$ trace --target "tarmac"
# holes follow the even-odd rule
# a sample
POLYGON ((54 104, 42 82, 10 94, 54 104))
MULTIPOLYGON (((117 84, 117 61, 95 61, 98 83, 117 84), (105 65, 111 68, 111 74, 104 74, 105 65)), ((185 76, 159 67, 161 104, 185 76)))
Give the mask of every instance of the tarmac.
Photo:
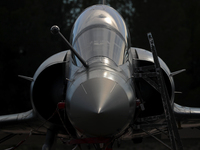
MULTIPOLYGON (((9 150, 10 147, 14 146, 25 139, 27 140, 20 146, 15 150, 41 150, 45 140, 45 136, 31 135, 29 138, 28 135, 17 135, 15 136, 9 140, 0 144, 0 150, 9 150)), ((142 143, 136 144, 135 144, 131 141, 121 141, 120 146, 119 148, 115 142, 115 145, 114 143, 113 150, 168 150, 168 148, 164 146, 160 143, 151 137, 147 137, 149 138, 144 138, 142 143)), ((194 129, 185 129, 180 131, 180 135, 183 143, 184 150, 200 150, 200 130, 194 129)), ((72 150, 75 146, 76 145, 69 146, 65 144, 62 143, 60 139, 58 139, 57 142, 55 150, 72 150)), ((93 146, 94 145, 83 144, 82 146, 82 150, 95 150, 93 146)), ((170 145, 170 141, 167 137, 163 135, 159 135, 158 137, 163 141, 169 145, 170 145)), ((0 132, 0 139, 4 137, 9 134, 0 132)), ((79 150, 79 148, 76 148, 76 150, 79 150)))

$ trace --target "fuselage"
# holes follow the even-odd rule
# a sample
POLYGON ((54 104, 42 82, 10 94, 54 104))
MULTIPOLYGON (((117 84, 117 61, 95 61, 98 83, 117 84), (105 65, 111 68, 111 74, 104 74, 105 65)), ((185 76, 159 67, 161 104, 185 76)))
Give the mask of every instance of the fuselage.
POLYGON ((99 136, 111 136, 125 129, 129 124, 134 116, 136 97, 134 88, 132 85, 132 69, 125 55, 130 46, 127 29, 123 19, 113 8, 105 5, 98 5, 87 8, 76 21, 72 30, 71 41, 73 47, 87 63, 89 67, 85 68, 75 56, 70 65, 71 70, 69 74, 69 80, 66 97, 66 107, 68 116, 73 126, 81 133, 85 135, 101 137, 99 136))

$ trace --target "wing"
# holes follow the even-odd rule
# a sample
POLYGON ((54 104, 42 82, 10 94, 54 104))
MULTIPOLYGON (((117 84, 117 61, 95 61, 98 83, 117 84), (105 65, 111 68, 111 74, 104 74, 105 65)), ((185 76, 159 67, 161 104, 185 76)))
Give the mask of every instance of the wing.
POLYGON ((200 127, 200 108, 190 107, 182 106, 175 103, 174 104, 174 112, 176 119, 178 123, 179 128, 185 128, 200 127))
POLYGON ((42 120, 40 120, 34 111, 35 110, 29 110, 29 111, 21 113, 6 115, 0 116, 0 130, 5 132, 14 133, 28 133, 32 130, 34 130, 36 132, 37 127, 42 123, 42 120))

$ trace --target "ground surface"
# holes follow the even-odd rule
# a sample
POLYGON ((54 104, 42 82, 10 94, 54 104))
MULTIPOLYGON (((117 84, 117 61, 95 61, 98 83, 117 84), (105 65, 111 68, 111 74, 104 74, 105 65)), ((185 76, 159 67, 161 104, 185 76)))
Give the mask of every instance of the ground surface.
MULTIPOLYGON (((125 141, 121 142, 121 146, 117 148, 117 144, 115 144, 113 149, 116 150, 168 150, 168 148, 167 148, 152 138, 145 138, 142 143, 138 144, 133 144, 133 142, 131 141, 125 141)), ((181 136, 184 147, 184 150, 200 150, 200 131, 196 130, 183 130, 185 131, 181 131, 181 136)), ((41 150, 41 148, 45 140, 45 137, 43 136, 38 136, 32 135, 19 147, 15 150, 41 150)), ((17 135, 8 141, 4 142, 5 143, 0 144, 0 150, 5 150, 9 148, 27 138, 27 135, 17 135)), ((62 143, 58 138, 57 143, 56 150, 70 150, 74 148, 74 146, 69 146, 62 144, 62 143)), ((166 136, 161 136, 162 140, 167 143, 169 144, 169 140, 164 137, 166 136)), ((5 136, 8 134, 6 134, 1 132, 0 135, 0 139, 5 136)), ((88 145, 83 145, 83 150, 90 148, 88 146, 88 145)), ((90 149, 90 150, 94 150, 93 146, 91 144, 90 149)), ((79 150, 79 148, 75 149, 78 150, 79 150)))

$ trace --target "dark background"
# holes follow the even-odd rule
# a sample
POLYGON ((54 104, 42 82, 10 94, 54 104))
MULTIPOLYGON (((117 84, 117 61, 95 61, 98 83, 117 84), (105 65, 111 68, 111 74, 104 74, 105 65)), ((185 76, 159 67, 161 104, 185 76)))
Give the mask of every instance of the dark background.
MULTIPOLYGON (((50 27, 55 24, 60 26, 62 32, 69 41, 70 32, 74 22, 82 10, 89 6, 100 3, 98 0, 18 0, 0 1, 0 114, 5 114, 21 112, 31 109, 30 97, 29 92, 30 86, 30 82, 17 77, 19 74, 32 77, 34 73, 41 63, 50 56, 67 48, 60 38, 50 33, 50 27)), ((149 44, 146 36, 148 32, 152 32, 159 56, 166 62, 172 72, 185 68, 187 71, 179 75, 175 76, 176 91, 180 91, 184 93, 176 95, 175 102, 187 106, 200 107, 200 56, 200 1, 196 0, 125 0, 107 0, 107 3, 117 10, 122 15, 126 22, 130 31, 132 47, 136 47, 149 49, 149 44)))

